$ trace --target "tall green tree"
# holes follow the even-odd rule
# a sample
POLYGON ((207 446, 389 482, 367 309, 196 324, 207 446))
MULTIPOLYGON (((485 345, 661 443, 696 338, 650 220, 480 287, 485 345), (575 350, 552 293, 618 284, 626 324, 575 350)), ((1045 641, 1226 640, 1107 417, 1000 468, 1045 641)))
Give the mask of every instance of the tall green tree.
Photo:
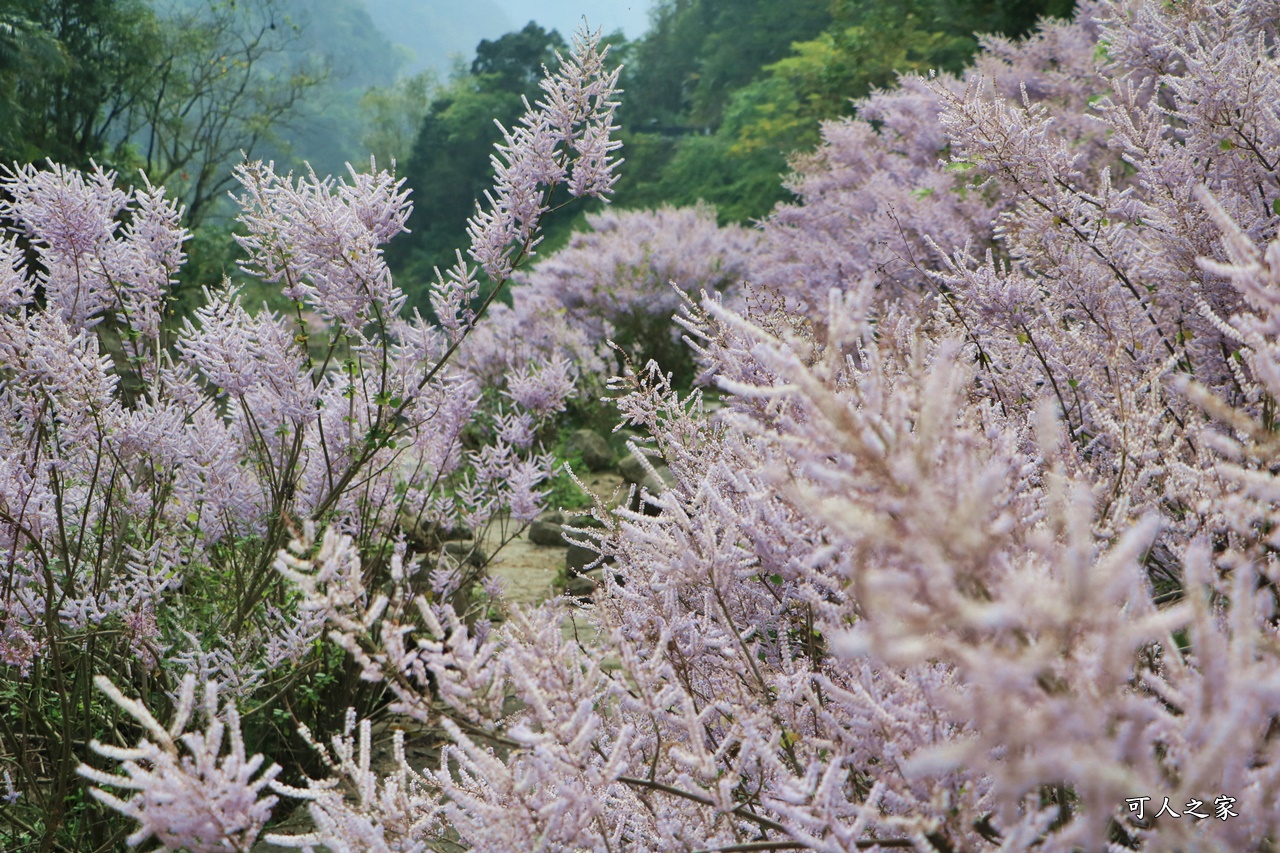
POLYGON ((536 101, 543 66, 555 67, 557 50, 564 52, 566 44, 557 31, 545 29, 532 22, 519 31, 481 42, 469 72, 456 74, 431 103, 419 129, 404 175, 415 196, 415 209, 408 223, 411 233, 390 244, 388 256, 412 301, 426 309, 425 291, 435 267, 445 268, 452 264, 455 250, 466 244, 466 221, 492 178, 491 154, 502 135, 494 119, 509 127, 523 113, 523 96, 536 101))
POLYGON ((280 0, 257 0, 247 3, 236 0, 209 0, 171 8, 159 22, 156 38, 154 65, 140 96, 131 104, 123 126, 126 138, 134 143, 140 166, 152 180, 182 194, 190 224, 197 226, 232 183, 232 167, 275 136, 301 105, 303 97, 324 79, 324 68, 290 53, 290 46, 301 36, 301 28, 290 19, 280 0))
POLYGON ((412 76, 400 79, 390 86, 370 87, 361 98, 360 107, 363 128, 359 142, 374 158, 378 164, 388 167, 394 162, 401 164, 407 163, 418 133, 441 86, 434 71, 428 68, 412 76))
POLYGON ((785 195, 780 178, 791 154, 818 142, 820 121, 851 114, 853 100, 892 82, 899 73, 932 69, 960 71, 977 49, 977 32, 1023 35, 1040 15, 1069 15, 1073 0, 799 0, 791 4, 740 0, 664 0, 655 12, 654 27, 634 48, 635 63, 624 78, 630 99, 621 113, 630 168, 618 187, 623 204, 693 203, 701 199, 715 203, 722 221, 744 221, 766 215, 785 195))
POLYGON ((759 75, 761 66, 785 57, 793 42, 812 38, 832 22, 831 0, 794 0, 782 4, 772 0, 661 0, 654 10, 651 29, 636 43, 623 74, 627 94, 619 118, 631 129, 689 124, 705 127, 717 127, 730 94, 759 75))
POLYGON ((325 69, 294 48, 305 32, 289 18, 289 0, 0 0, 0 156, 6 161, 39 162, 47 158, 83 169, 92 161, 119 169, 124 180, 132 180, 138 168, 183 197, 190 225, 198 225, 229 186, 232 165, 278 136, 297 114, 305 96, 325 77, 325 69))
POLYGON ((0 5, 0 160, 9 161, 20 157, 23 147, 23 130, 28 118, 28 110, 21 97, 19 86, 27 76, 45 77, 65 72, 66 63, 58 42, 33 18, 27 4, 7 2, 0 5))
POLYGON ((691 204, 701 199, 716 204, 722 220, 744 221, 764 214, 784 196, 778 175, 787 167, 784 153, 761 149, 744 156, 731 150, 735 141, 718 133, 735 93, 761 75, 763 66, 786 57, 793 43, 815 37, 832 24, 832 0, 795 0, 786 4, 761 0, 661 0, 654 10, 651 29, 630 47, 622 76, 626 95, 619 113, 627 165, 618 186, 619 203, 632 205, 691 204))
POLYGON ((18 123, 18 133, 11 136, 4 149, 6 159, 39 160, 47 157, 74 166, 86 166, 91 159, 112 162, 122 155, 126 139, 119 129, 126 116, 139 105, 149 85, 149 76, 156 60, 160 24, 153 10, 141 0, 8 0, 0 8, 0 17, 7 19, 9 48, 4 66, 7 98, 18 123))
POLYGON ((899 74, 932 70, 958 72, 967 64, 978 47, 978 34, 992 32, 1016 37, 1028 31, 1039 16, 1070 14, 1071 0, 1037 0, 1033 2, 1002 0, 904 0, 891 4, 866 0, 837 0, 834 24, 813 40, 793 44, 790 56, 764 67, 762 76, 733 94, 722 129, 734 139, 733 153, 741 155, 762 149, 793 151, 818 143, 820 120, 852 114, 852 100, 866 96, 873 88, 890 86, 899 74))

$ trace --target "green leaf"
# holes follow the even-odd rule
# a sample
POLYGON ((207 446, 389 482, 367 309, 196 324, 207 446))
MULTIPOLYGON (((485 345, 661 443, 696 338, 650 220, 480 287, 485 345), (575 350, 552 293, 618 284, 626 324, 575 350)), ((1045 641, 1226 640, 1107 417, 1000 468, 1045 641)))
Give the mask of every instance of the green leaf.
POLYGON ((1075 389, 1078 387, 1078 381, 1074 379, 1068 379, 1067 382, 1070 388, 1075 389))
POLYGON ((769 580, 773 585, 777 586, 782 584, 784 579, 781 574, 776 573, 769 576, 769 580))
POLYGON ((1230 150, 1236 147, 1232 141, 1228 139, 1222 139, 1219 144, 1219 148, 1224 151, 1230 150))
POLYGON ((1273 211, 1278 215, 1280 215, 1280 198, 1273 201, 1272 206, 1273 211))
POLYGON ((911 196, 917 200, 921 200, 929 197, 934 193, 934 189, 929 187, 916 188, 911 192, 911 196))

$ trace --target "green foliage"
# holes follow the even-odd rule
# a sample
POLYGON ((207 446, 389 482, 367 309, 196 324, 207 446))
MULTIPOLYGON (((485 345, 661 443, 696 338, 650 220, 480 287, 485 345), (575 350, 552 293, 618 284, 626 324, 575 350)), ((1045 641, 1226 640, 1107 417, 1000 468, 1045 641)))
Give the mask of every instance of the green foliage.
POLYGON ((56 39, 42 28, 28 13, 28 9, 16 4, 17 8, 10 8, 0 12, 0 156, 5 160, 14 159, 21 154, 23 147, 23 128, 28 112, 19 93, 19 84, 30 77, 45 77, 65 73, 67 64, 56 39))
POLYGON ((319 82, 298 102, 295 116, 274 126, 272 138, 263 145, 261 156, 301 168, 305 160, 318 174, 342 174, 348 161, 362 169, 368 168, 370 154, 377 154, 379 166, 389 166, 391 155, 405 160, 421 117, 421 109, 415 114, 411 105, 412 78, 401 82, 396 78, 407 59, 376 27, 363 0, 278 0, 281 26, 285 20, 299 31, 278 59, 278 72, 293 68, 310 69, 319 82), (383 139, 389 128, 408 123, 409 127, 398 135, 407 139, 387 151, 383 139), (405 115, 392 115, 387 111, 403 109, 405 115), (366 92, 374 104, 366 103, 366 92), (389 97, 389 105, 379 102, 389 97))
MULTIPOLYGON (((401 172, 414 195, 415 207, 408 226, 411 232, 390 244, 387 258, 411 304, 430 317, 427 293, 436 268, 448 268, 454 261, 456 248, 467 244, 466 221, 493 180, 492 147, 503 139, 496 121, 510 128, 524 110, 524 97, 533 102, 541 95, 537 84, 544 66, 555 68, 557 52, 567 47, 560 35, 531 22, 521 30, 480 44, 471 68, 456 74, 446 86, 436 89, 422 119, 408 161, 401 172)), ((563 189, 551 201, 553 211, 543 218, 544 240, 538 251, 544 255, 563 243, 584 214, 581 204, 563 212, 556 209, 570 199, 563 189)), ((487 296, 489 283, 483 281, 480 298, 487 296)))
POLYGON ((155 34, 156 61, 138 95, 137 103, 121 117, 124 127, 116 131, 136 141, 139 166, 154 183, 162 184, 186 203, 188 223, 196 225, 217 212, 233 182, 230 170, 246 157, 272 156, 281 141, 280 130, 304 113, 303 102, 317 93, 328 72, 319 58, 301 50, 308 32, 290 17, 288 0, 183 0, 166 9, 155 34))
POLYGON ((471 74, 483 80, 485 88, 494 91, 516 91, 528 93, 536 90, 544 66, 551 67, 555 65, 555 51, 565 51, 567 45, 556 30, 547 31, 531 20, 522 30, 506 34, 496 40, 482 40, 476 48, 476 57, 471 66, 471 74))
POLYGON ((544 503, 547 508, 556 510, 565 509, 573 510, 590 508, 593 503, 592 498, 575 483, 569 473, 570 469, 580 476, 588 470, 581 457, 576 455, 567 457, 557 454, 557 459, 562 463, 556 470, 555 476, 548 480, 544 487, 548 493, 544 503))
POLYGON ((369 152, 380 166, 389 167, 393 163, 406 163, 412 150, 416 136, 426 116, 432 101, 439 93, 440 85, 435 73, 429 69, 407 78, 400 78, 392 86, 371 87, 360 100, 361 123, 364 128, 360 140, 361 146, 369 152))
POLYGON ((476 78, 469 76, 454 80, 432 103, 424 118, 403 174, 413 192, 416 206, 409 221, 410 234, 400 236, 388 249, 388 258, 412 304, 426 307, 426 290, 435 267, 446 268, 452 263, 454 249, 465 242, 466 222, 483 190, 489 186, 491 171, 490 150, 502 137, 492 118, 509 123, 520 114, 521 104, 518 93, 484 90, 476 78))
POLYGON ((745 0, 666 0, 656 9, 653 28, 632 47, 633 66, 623 71, 628 98, 620 114, 624 127, 624 149, 630 166, 618 189, 624 205, 690 204, 700 199, 715 203, 723 222, 743 222, 763 216, 786 195, 780 181, 790 155, 818 143, 820 121, 852 114, 851 101, 892 83, 899 73, 960 69, 977 48, 976 32, 1025 33, 1040 14, 1069 14, 1072 4, 1066 0, 911 0, 890 4, 874 0, 774 3, 745 0))
POLYGON ((10 0, 0 15, 0 108, 10 119, 0 137, 0 159, 29 162, 52 158, 69 165, 86 166, 91 159, 113 164, 123 155, 127 141, 110 119, 135 106, 156 63, 159 20, 143 0, 10 0))
POLYGON ((731 93, 756 78, 762 66, 785 56, 793 42, 813 38, 831 23, 830 0, 794 0, 785 4, 767 0, 662 0, 654 10, 651 29, 637 44, 622 81, 628 97, 619 115, 625 126, 641 130, 652 124, 717 127, 731 93))
POLYGON ((827 30, 816 39, 795 44, 791 55, 762 69, 768 75, 736 92, 732 101, 725 129, 734 139, 734 154, 764 148, 787 151, 809 147, 819 142, 819 121, 852 113, 851 100, 866 96, 872 88, 890 85, 899 73, 922 73, 932 69, 957 70, 977 46, 972 34, 930 30, 910 4, 874 5, 854 25, 827 30))
MULTIPOLYGON (((135 728, 105 696, 91 688, 92 675, 130 657, 128 632, 117 615, 104 624, 81 632, 68 631, 36 659, 27 677, 0 679, 0 729, 9 743, 21 742, 28 752, 24 755, 0 755, 0 770, 8 771, 21 797, 0 809, 0 849, 7 851, 31 850, 116 850, 129 822, 99 809, 74 774, 77 766, 88 758, 88 744, 91 739, 109 740, 118 734, 135 735, 135 728)), ((149 697, 161 714, 167 712, 169 703, 165 691, 173 686, 160 683, 140 665, 127 674, 131 691, 149 697)))
POLYGON ((359 139, 364 127, 356 91, 393 82, 401 57, 374 27, 362 0, 4 0, 0 5, 0 161, 41 162, 48 158, 83 168, 92 160, 119 171, 124 181, 134 181, 138 169, 183 198, 190 225, 221 216, 231 168, 246 155, 300 165, 299 154, 322 172, 340 172, 345 161, 367 162, 369 152, 359 139))
POLYGON ((666 203, 685 207, 704 201, 716 206, 720 223, 745 222, 765 216, 774 205, 788 197, 779 177, 786 169, 786 156, 781 150, 760 148, 748 151, 735 151, 733 137, 726 133, 691 136, 676 141, 654 134, 635 134, 624 135, 623 152, 631 168, 619 183, 619 195, 628 207, 656 207, 666 203))

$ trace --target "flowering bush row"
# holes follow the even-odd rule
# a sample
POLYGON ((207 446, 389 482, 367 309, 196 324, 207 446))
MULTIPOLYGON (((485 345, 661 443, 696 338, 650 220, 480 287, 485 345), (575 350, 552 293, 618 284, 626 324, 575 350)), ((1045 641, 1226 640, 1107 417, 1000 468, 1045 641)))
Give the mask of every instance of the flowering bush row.
MULTIPOLYGON (((790 181, 800 200, 775 212, 749 256, 740 299, 707 296, 679 319, 707 381, 715 381, 728 402, 713 415, 654 366, 625 369, 611 384, 623 419, 645 437, 633 450, 669 466, 674 484, 640 512, 596 506, 599 550, 614 562, 591 606, 574 613, 561 600, 513 613, 500 627, 468 622, 438 596, 414 590, 405 553, 389 554, 385 588, 369 577, 358 527, 312 511, 274 567, 365 677, 386 683, 398 712, 441 726, 450 739, 437 766, 411 766, 399 741, 394 773, 371 769, 371 724, 355 714, 319 753, 329 776, 286 785, 236 738, 237 716, 208 689, 204 716, 191 732, 194 685, 177 690, 178 719, 167 729, 116 687, 103 686, 140 732, 136 747, 97 747, 125 771, 86 770, 106 801, 171 850, 248 849, 276 796, 306 802, 315 831, 267 838, 300 849, 417 851, 454 847, 488 850, 1272 850, 1280 835, 1280 656, 1275 471, 1280 321, 1280 17, 1270 2, 1092 0, 1022 43, 992 40, 964 78, 911 79, 860 104, 858 119, 833 123, 790 181), (568 619, 588 621, 596 640, 569 639, 568 619)), ((52 385, 36 367, 24 383, 36 436, 93 435, 94 408, 114 385, 95 350, 51 321, 37 346, 71 352, 78 383, 52 385)), ((326 305, 315 259, 343 258, 290 233, 279 255, 301 271, 287 283, 339 324, 353 303, 392 310, 391 291, 326 305)), ((229 394, 213 421, 233 435, 249 430, 264 472, 289 461, 284 435, 240 424, 229 394)), ((34 512, 12 535, 11 562, 34 562, 68 526, 34 512)), ((597 294, 586 258, 571 251, 546 272, 597 294)), ((481 457, 458 500, 513 477, 515 463, 487 469, 481 457)), ((288 411, 288 361, 263 375, 271 411, 288 411)), ((122 313, 134 280, 86 291, 122 313)), ((266 352, 271 326, 247 328, 233 352, 266 352)), ((469 276, 457 270, 437 304, 466 306, 469 276)), ((58 645, 7 617, 29 633, 33 672, 58 645)), ((542 131, 511 140, 512 162, 541 150, 542 131)), ((475 386, 442 386, 431 412, 447 410, 475 386)), ((49 463, 53 506, 78 481, 49 463)), ((509 243, 527 253, 534 231, 508 226, 509 243)), ((510 269, 483 246, 476 257, 502 275, 510 269)), ((35 563, 27 589, 60 575, 35 563)), ((451 345, 463 339, 469 317, 442 332, 451 345)), ((349 326, 365 360, 381 350, 349 326)))

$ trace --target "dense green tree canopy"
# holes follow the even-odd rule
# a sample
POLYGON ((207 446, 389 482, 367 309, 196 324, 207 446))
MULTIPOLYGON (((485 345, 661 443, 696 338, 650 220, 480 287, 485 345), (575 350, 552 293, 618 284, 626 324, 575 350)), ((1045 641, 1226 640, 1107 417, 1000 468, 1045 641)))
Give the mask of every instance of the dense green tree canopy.
POLYGON ((28 76, 46 77, 64 72, 67 64, 59 43, 35 18, 26 4, 6 3, 0 13, 0 155, 7 159, 15 159, 24 147, 24 130, 29 118, 20 86, 28 76))
POLYGON ((652 27, 636 47, 624 76, 628 94, 620 116, 630 126, 693 124, 702 127, 718 125, 731 92, 757 77, 762 66, 785 56, 793 42, 812 38, 831 23, 831 0, 798 0, 782 3, 766 0, 660 0, 654 11, 652 27))
POLYGON ((663 202, 689 204, 701 199, 717 204, 722 220, 744 221, 765 215, 785 194, 778 176, 787 170, 787 156, 816 144, 820 120, 851 114, 851 100, 866 95, 872 87, 889 85, 899 73, 933 69, 959 71, 977 49, 977 33, 1024 34, 1040 15, 1068 15, 1072 0, 924 0, 797 0, 781 4, 764 0, 661 0, 654 14, 652 29, 630 49, 631 64, 623 74, 627 95, 621 115, 630 164, 618 191, 622 202, 651 205, 663 202))
POLYGON ((4 0, 0 5, 0 78, 4 82, 6 109, 19 130, 15 135, 12 125, 0 140, 0 155, 6 161, 36 161, 48 157, 70 165, 85 166, 92 159, 113 159, 123 141, 118 131, 120 119, 140 104, 156 61, 158 18, 144 0, 4 0))
POLYGON ((556 30, 548 31, 531 21, 519 31, 507 34, 495 40, 484 39, 477 45, 475 58, 471 66, 472 75, 484 79, 486 87, 493 90, 526 91, 535 90, 542 75, 544 66, 555 65, 555 52, 567 49, 564 40, 556 30))

